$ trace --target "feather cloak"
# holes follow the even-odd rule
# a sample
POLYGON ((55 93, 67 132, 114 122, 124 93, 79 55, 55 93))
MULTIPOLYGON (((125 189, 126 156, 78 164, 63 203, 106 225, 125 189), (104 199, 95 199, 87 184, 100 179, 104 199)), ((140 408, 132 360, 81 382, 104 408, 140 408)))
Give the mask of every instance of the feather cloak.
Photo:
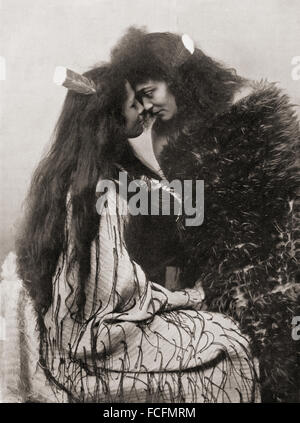
POLYGON ((228 110, 213 119, 210 123, 176 139, 165 147, 162 154, 162 169, 169 180, 204 179, 204 220, 202 226, 184 227, 182 220, 179 229, 186 258, 182 278, 182 285, 192 285, 195 280, 201 278, 207 297, 207 306, 211 310, 227 313, 239 321, 243 332, 249 335, 253 352, 260 360, 262 383, 265 401, 299 401, 299 341, 292 338, 292 319, 300 314, 300 272, 299 268, 300 214, 299 182, 300 178, 299 153, 300 138, 299 123, 293 107, 288 98, 275 84, 261 82, 254 84, 252 93, 231 106, 228 110))

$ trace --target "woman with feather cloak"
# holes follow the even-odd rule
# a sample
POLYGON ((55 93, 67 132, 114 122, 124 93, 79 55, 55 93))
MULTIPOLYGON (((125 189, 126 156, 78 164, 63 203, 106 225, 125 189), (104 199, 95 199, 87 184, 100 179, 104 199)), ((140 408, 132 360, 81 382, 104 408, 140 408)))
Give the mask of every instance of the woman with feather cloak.
POLYGON ((166 265, 180 269, 179 287, 201 287, 206 295, 205 307, 212 312, 222 312, 238 321, 243 334, 249 336, 252 353, 259 359, 263 402, 299 402, 300 386, 299 342, 292 338, 292 324, 294 317, 300 315, 299 242, 299 219, 300 215, 299 192, 299 155, 300 131, 296 113, 288 98, 276 85, 266 81, 255 82, 244 79, 206 55, 194 45, 190 37, 167 33, 151 33, 131 27, 112 52, 112 62, 122 71, 135 89, 137 97, 155 120, 147 136, 143 135, 144 142, 153 153, 151 159, 135 144, 135 153, 149 168, 149 163, 162 180, 204 180, 204 193, 205 203, 204 220, 201 225, 188 227, 184 223, 184 215, 177 217, 169 226, 154 216, 144 216, 131 218, 137 236, 148 241, 144 252, 137 240, 127 241, 132 255, 143 267, 149 276, 163 274, 166 265), (148 251, 151 243, 156 254, 149 257, 148 251))

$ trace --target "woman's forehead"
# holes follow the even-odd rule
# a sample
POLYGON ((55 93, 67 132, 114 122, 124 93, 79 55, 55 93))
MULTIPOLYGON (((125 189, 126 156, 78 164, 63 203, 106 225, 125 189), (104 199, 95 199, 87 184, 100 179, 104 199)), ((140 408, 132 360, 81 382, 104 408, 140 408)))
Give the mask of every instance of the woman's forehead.
POLYGON ((135 93, 131 85, 127 80, 125 83, 125 86, 127 94, 127 101, 129 102, 133 100, 135 96, 135 93))

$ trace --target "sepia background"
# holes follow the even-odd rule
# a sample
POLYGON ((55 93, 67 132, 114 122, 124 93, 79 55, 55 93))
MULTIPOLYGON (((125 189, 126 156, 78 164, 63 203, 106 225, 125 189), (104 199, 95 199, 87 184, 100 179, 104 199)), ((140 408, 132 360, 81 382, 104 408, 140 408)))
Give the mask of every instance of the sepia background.
POLYGON ((59 65, 67 66, 76 71, 83 72, 99 61, 108 60, 110 50, 129 25, 145 26, 151 31, 170 31, 189 34, 205 52, 235 68, 241 75, 255 79, 266 78, 271 81, 278 81, 296 104, 300 104, 300 79, 292 79, 292 58, 300 55, 300 0, 0 0, 0 56, 5 59, 0 60, 0 108, 1 168, 0 263, 8 252, 14 248, 14 233, 18 220, 22 214, 22 204, 33 171, 42 155, 48 149, 50 137, 61 108, 66 93, 64 89, 53 84, 52 80, 55 67, 59 65))

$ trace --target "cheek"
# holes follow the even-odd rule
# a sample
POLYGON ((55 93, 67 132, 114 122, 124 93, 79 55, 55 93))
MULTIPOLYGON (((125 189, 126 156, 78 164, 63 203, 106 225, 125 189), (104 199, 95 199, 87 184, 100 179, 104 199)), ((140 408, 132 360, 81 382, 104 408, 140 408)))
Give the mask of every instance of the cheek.
POLYGON ((153 96, 153 98, 151 98, 147 101, 150 101, 148 102, 154 105, 160 105, 164 103, 164 98, 160 95, 156 94, 158 95, 153 96))
POLYGON ((173 104, 173 100, 172 96, 171 96, 167 93, 163 93, 165 94, 161 96, 161 101, 165 104, 169 105, 169 106, 173 104))
POLYGON ((133 110, 131 111, 127 114, 127 126, 131 126, 133 123, 136 117, 135 114, 135 113, 133 110))

